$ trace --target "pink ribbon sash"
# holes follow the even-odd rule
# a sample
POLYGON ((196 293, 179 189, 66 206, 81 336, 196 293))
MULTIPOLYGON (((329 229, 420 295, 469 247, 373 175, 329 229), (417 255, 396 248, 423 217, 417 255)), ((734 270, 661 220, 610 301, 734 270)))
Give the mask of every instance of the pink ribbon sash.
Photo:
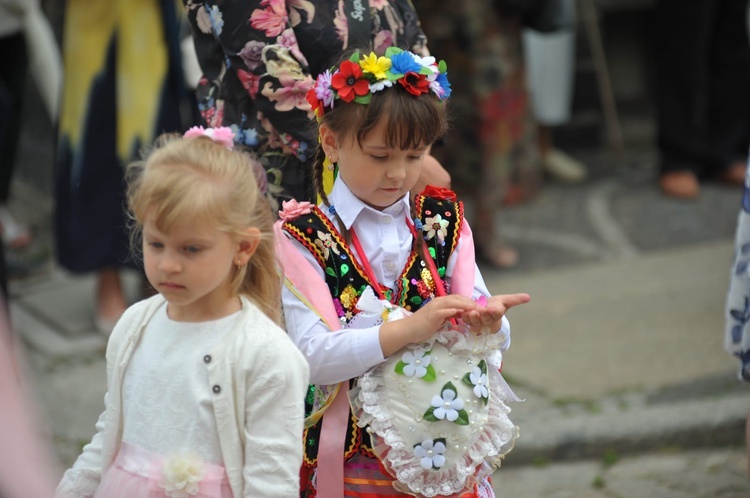
MULTIPOLYGON (((343 472, 344 466, 344 451, 347 425, 350 411, 348 399, 348 382, 342 382, 331 405, 327 409, 323 418, 318 450, 317 485, 318 496, 329 498, 343 498, 344 494, 343 472)), ((283 272, 284 279, 301 293, 316 313, 318 313, 331 330, 339 330, 341 326, 330 295, 330 291, 324 281, 299 251, 281 228, 282 221, 278 221, 274 226, 277 256, 281 267, 294 268, 293 272, 283 272)))

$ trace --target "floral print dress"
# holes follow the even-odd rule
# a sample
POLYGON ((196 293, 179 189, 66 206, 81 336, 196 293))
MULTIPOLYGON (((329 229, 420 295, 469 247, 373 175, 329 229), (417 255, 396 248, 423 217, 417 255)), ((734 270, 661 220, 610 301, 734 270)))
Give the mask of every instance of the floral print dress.
POLYGON ((740 360, 739 379, 746 382, 750 382, 750 170, 746 175, 742 206, 738 215, 735 242, 735 252, 730 277, 728 294, 726 304, 726 312, 725 349, 740 360))
MULTIPOLYGON (((193 33, 196 51, 203 75, 196 90, 200 112, 207 126, 231 126, 240 143, 253 150, 266 175, 268 196, 279 201, 288 199, 313 200, 313 187, 311 165, 318 139, 317 128, 305 96, 319 73, 330 67, 349 46, 345 0, 302 0, 210 1, 184 0, 193 33)), ((380 54, 392 44, 419 54, 426 52, 426 40, 410 0, 369 0, 372 49, 380 54)))

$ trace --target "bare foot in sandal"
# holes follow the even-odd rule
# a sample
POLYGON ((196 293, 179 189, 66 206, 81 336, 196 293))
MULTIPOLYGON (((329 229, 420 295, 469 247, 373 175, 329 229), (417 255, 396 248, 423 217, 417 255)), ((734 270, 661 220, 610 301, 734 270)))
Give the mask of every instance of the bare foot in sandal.
POLYGON ((0 228, 3 244, 7 247, 15 249, 21 249, 30 245, 32 241, 32 237, 30 229, 25 225, 17 221, 7 207, 3 205, 0 208, 0 228))

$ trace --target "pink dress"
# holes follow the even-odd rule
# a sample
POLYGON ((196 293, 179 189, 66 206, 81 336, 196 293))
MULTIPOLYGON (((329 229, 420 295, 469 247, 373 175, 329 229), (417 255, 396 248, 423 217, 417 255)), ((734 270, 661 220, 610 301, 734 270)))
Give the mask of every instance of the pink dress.
POLYGON ((173 455, 168 458, 148 451, 140 447, 123 442, 113 465, 104 475, 96 492, 94 498, 220 498, 232 498, 233 496, 223 467, 204 462, 192 454, 173 455))

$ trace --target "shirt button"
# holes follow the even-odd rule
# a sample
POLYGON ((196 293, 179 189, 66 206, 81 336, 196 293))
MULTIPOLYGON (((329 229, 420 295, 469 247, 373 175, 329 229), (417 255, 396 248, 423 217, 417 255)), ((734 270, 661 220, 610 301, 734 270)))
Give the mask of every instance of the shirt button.
POLYGON ((210 363, 212 358, 211 357, 210 355, 205 355, 203 358, 204 363, 208 364, 209 363, 210 363))
POLYGON ((383 223, 386 224, 391 224, 392 220, 392 217, 388 216, 386 216, 385 218, 384 216, 383 223))
POLYGON ((219 394, 221 391, 221 387, 219 385, 215 385, 212 387, 212 391, 216 394, 219 394))
POLYGON ((392 262, 387 262, 385 265, 386 269, 389 271, 393 271, 396 269, 396 265, 392 262))

